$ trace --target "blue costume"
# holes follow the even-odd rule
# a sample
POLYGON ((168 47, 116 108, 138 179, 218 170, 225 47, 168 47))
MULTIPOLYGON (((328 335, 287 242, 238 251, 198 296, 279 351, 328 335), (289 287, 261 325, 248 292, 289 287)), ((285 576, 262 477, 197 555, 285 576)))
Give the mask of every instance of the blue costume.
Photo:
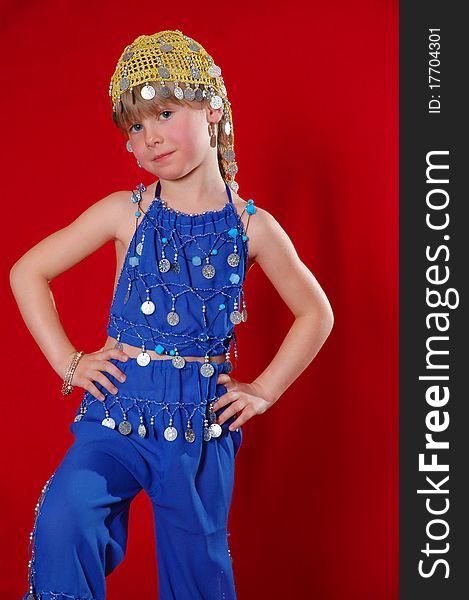
POLYGON ((236 418, 235 414, 221 426, 214 421, 227 407, 214 412, 211 405, 228 390, 224 385, 215 383, 220 373, 231 372, 230 349, 233 342, 236 357, 235 325, 248 318, 242 289, 248 261, 247 231, 250 217, 256 210, 251 199, 244 209, 248 216, 246 227, 233 204, 229 187, 226 183, 228 201, 221 210, 190 214, 170 209, 159 196, 161 188, 158 180, 154 198, 139 224, 141 195, 146 188, 140 183, 131 197, 136 207, 136 230, 127 251, 111 305, 107 332, 121 342, 141 347, 140 356, 123 361, 110 359, 127 377, 123 384, 106 371, 106 375, 119 391, 114 396, 98 382, 94 383, 106 398, 101 402, 86 390, 70 429, 76 438, 59 465, 45 485, 38 502, 33 530, 30 537, 29 590, 22 600, 105 600, 105 578, 122 562, 126 551, 128 518, 131 501, 144 488, 153 506, 158 564, 159 600, 236 600, 236 595, 228 540, 227 522, 234 482, 234 460, 242 441, 241 427, 231 432, 228 427, 236 418), (147 349, 173 357, 165 360, 151 359, 147 349), (210 356, 225 354, 225 362, 210 361, 210 356), (204 361, 185 361, 184 355, 204 357, 204 361))

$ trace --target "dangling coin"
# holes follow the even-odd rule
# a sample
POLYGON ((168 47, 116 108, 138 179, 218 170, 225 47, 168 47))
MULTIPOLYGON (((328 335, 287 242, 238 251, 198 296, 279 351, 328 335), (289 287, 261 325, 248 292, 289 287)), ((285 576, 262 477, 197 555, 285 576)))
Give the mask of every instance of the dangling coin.
POLYGON ((204 100, 204 93, 202 89, 201 88, 197 88, 195 91, 195 96, 196 100, 200 102, 204 100))
POLYGON ((114 429, 116 426, 115 420, 111 417, 107 417, 102 420, 102 425, 112 429, 114 429))
POLYGON ((195 42, 191 41, 188 46, 192 51, 199 52, 200 50, 200 48, 195 42))
POLYGON ((80 413, 75 417, 74 422, 76 422, 80 421, 83 417, 84 416, 83 413, 80 413))
POLYGON ((210 76, 213 77, 218 77, 221 75, 221 71, 220 67, 219 67, 214 64, 210 66, 207 71, 210 76))
POLYGON ((155 96, 156 92, 153 86, 149 84, 146 84, 146 85, 142 87, 140 92, 143 99, 150 100, 155 96))
POLYGON ((178 313, 174 311, 172 311, 168 313, 167 318, 167 322, 172 326, 174 326, 178 324, 180 319, 178 313))
POLYGON ((158 69, 157 70, 159 75, 164 78, 169 78, 170 76, 169 70, 164 67, 158 67, 158 69))
POLYGON ((173 91, 175 97, 181 100, 184 98, 184 93, 182 89, 179 85, 176 84, 173 91))
POLYGON ((238 266, 240 261, 240 257, 239 254, 235 253, 230 253, 227 258, 227 263, 232 267, 236 267, 238 266))
POLYGON ((136 247, 136 252, 140 255, 142 254, 143 248, 143 243, 141 242, 139 242, 136 247))
POLYGON ((247 321, 248 314, 246 308, 243 308, 242 313, 242 318, 243 322, 247 321))
POLYGON ((186 362, 184 358, 185 357, 179 356, 181 355, 177 355, 172 358, 172 362, 173 366, 180 369, 184 367, 186 362))
POLYGON ((165 85, 161 85, 160 88, 160 93, 163 98, 168 98, 170 95, 170 89, 165 85))
POLYGON ((210 430, 211 436, 216 438, 220 436, 222 432, 222 427, 217 423, 212 423, 210 426, 210 430))
POLYGON ((138 435, 143 438, 146 436, 147 431, 145 425, 142 423, 140 423, 138 427, 138 435))
POLYGON ((114 346, 115 349, 123 350, 123 343, 119 341, 117 341, 114 346))
POLYGON ((128 301, 130 296, 131 288, 132 287, 129 287, 124 298, 124 304, 127 304, 128 301))
POLYGON ((120 423, 119 424, 118 429, 120 433, 124 435, 128 435, 132 430, 132 428, 131 423, 127 420, 125 420, 120 423))
POLYGON ((190 70, 190 73, 193 79, 200 79, 201 75, 201 74, 200 70, 196 67, 192 67, 190 70))
POLYGON ((223 156, 224 157, 226 161, 230 162, 234 160, 235 158, 235 154, 233 149, 231 148, 229 148, 224 151, 223 156))
POLYGON ((159 271, 164 273, 165 272, 169 271, 171 267, 171 264, 169 260, 165 258, 164 258, 159 261, 159 271))
POLYGON ((181 268, 179 262, 172 262, 171 265, 171 269, 174 273, 178 274, 179 273, 181 268))
POLYGON ((175 440, 178 434, 178 433, 176 428, 172 426, 168 426, 164 431, 164 436, 166 440, 171 441, 175 440))
POLYGON ((203 363, 200 369, 200 373, 205 377, 209 377, 212 376, 215 371, 215 370, 214 366, 210 363, 208 362, 204 362, 206 363, 203 363))
POLYGON ((224 364, 224 367, 223 372, 227 374, 229 373, 233 370, 233 366, 230 360, 226 360, 224 364))
POLYGON ((203 268, 202 269, 202 273, 205 278, 209 279, 214 277, 215 273, 215 269, 213 265, 209 264, 205 264, 203 268))
POLYGON ((184 97, 186 100, 193 101, 195 97, 195 91, 190 87, 186 87, 184 91, 184 97))
POLYGON ((185 437, 186 441, 190 442, 190 443, 194 442, 196 438, 194 430, 191 428, 187 428, 185 432, 185 437))
POLYGON ((121 92, 122 91, 126 90, 129 86, 129 78, 127 77, 122 77, 124 78, 121 78, 119 83, 120 87, 121 92))
POLYGON ((221 96, 215 95, 210 99, 210 105, 213 109, 217 109, 222 107, 223 103, 221 96))
POLYGON ((146 300, 148 301, 143 302, 141 306, 141 310, 143 314, 148 315, 152 315, 155 311, 155 304, 150 300, 146 300))
POLYGON ((172 50, 173 50, 173 48, 171 44, 165 42, 161 44, 160 45, 160 50, 163 52, 168 52, 172 50))
POLYGON ((230 321, 234 324, 239 324, 242 320, 242 315, 240 311, 236 310, 235 310, 230 313, 230 321))
POLYGON ((204 427, 204 431, 203 438, 204 436, 204 441, 210 441, 210 440, 212 436, 209 428, 208 427, 204 427))
POLYGON ((139 366, 146 366, 150 363, 151 359, 150 355, 146 352, 142 352, 137 356, 136 360, 139 366))
POLYGON ((231 126, 230 121, 227 120, 225 123, 225 132, 227 136, 229 136, 231 132, 231 126))
POLYGON ((131 50, 127 50, 125 54, 122 57, 122 61, 127 61, 133 56, 134 52, 131 50))

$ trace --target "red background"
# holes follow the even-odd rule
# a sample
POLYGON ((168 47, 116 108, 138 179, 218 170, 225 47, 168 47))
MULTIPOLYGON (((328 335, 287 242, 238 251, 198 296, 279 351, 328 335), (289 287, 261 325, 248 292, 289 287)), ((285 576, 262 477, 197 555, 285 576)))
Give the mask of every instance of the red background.
MULTIPOLYGON (((300 256, 325 290, 335 312, 335 328, 316 358, 269 412, 250 420, 243 428, 244 441, 237 459, 235 488, 229 524, 229 540, 239 600, 301 597, 322 600, 386 600, 398 597, 398 5, 397 1, 331 1, 306 4, 239 1, 231 4, 130 2, 43 2, 4 2, 1 11, 2 74, 3 258, 3 419, 2 565, 5 575, 0 578, 0 597, 13 600, 27 591, 28 538, 39 493, 74 439, 68 428, 79 404, 80 389, 67 399, 60 396, 60 381, 24 325, 9 287, 8 275, 11 265, 36 242, 75 219, 90 204, 116 190, 133 188, 137 182, 152 183, 151 177, 136 166, 111 118, 108 84, 121 50, 139 35, 177 28, 201 43, 221 67, 233 111, 239 194, 272 213, 290 236, 300 256)), ((115 271, 114 246, 110 243, 50 284, 63 324, 75 348, 93 352, 103 345, 115 271)), ((240 362, 232 377, 249 382, 272 360, 293 318, 258 265, 251 270, 245 288, 249 319, 238 332, 240 362)), ((132 505, 127 556, 107 580, 108 599, 157 598, 157 576, 152 515, 148 498, 142 492, 132 505)))

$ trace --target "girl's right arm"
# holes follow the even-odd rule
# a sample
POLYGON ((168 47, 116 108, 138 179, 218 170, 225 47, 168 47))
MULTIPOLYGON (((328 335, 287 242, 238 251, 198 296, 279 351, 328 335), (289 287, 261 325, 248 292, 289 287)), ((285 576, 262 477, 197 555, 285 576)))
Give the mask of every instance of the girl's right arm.
MULTIPOLYGON (((92 205, 68 226, 46 237, 22 256, 13 266, 10 271, 10 284, 21 314, 29 330, 55 372, 63 379, 76 349, 68 338, 62 326, 49 284, 51 280, 78 263, 110 240, 118 238, 119 227, 125 226, 131 216, 129 209, 129 192, 115 192, 92 205)), ((113 363, 108 362, 109 357, 127 361, 128 354, 116 349, 110 349, 105 351, 82 355, 74 373, 72 384, 82 387, 100 399, 104 398, 98 388, 91 382, 98 381, 111 392, 115 389, 112 383, 101 371, 105 370, 120 380, 122 373, 113 363)))

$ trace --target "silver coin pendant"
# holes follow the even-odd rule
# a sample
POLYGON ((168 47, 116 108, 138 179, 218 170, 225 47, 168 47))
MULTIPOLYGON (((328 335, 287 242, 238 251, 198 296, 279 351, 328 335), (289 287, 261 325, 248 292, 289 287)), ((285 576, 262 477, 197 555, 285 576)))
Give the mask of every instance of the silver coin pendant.
POLYGON ((170 270, 171 266, 171 264, 169 260, 165 258, 159 260, 159 271, 163 273, 164 273, 170 270))
POLYGON ((155 304, 150 300, 146 300, 148 301, 143 302, 141 306, 141 310, 143 314, 148 315, 150 315, 154 313, 156 308, 155 304))
POLYGON ((120 423, 119 424, 118 429, 120 433, 124 435, 128 435, 132 431, 132 427, 130 422, 127 420, 125 420, 120 423))
POLYGON ((194 430, 191 428, 187 428, 185 432, 185 437, 186 441, 190 442, 190 443, 194 442, 196 438, 194 430))
POLYGON ((137 356, 136 360, 139 366, 146 366, 150 363, 151 359, 150 355, 146 352, 142 352, 137 356))
POLYGON ((204 362, 206 363, 203 363, 200 369, 200 373, 205 377, 209 377, 212 376, 215 371, 215 370, 214 366, 210 363, 208 362, 204 362))
POLYGON ((210 432, 212 437, 216 438, 220 436, 222 432, 222 427, 217 423, 212 423, 210 426, 210 432))
POLYGON ((167 322, 172 326, 174 326, 178 324, 180 319, 178 313, 174 311, 172 311, 168 313, 167 318, 167 322))
POLYGON ((230 321, 234 324, 239 324, 242 320, 242 315, 240 311, 236 310, 235 310, 230 313, 230 321))
POLYGON ((240 257, 239 254, 235 253, 230 253, 227 258, 227 263, 232 267, 236 267, 238 266, 240 261, 240 257))
POLYGON ((166 440, 170 441, 174 441, 177 437, 178 433, 176 428, 172 426, 168 426, 164 431, 164 436, 166 440))
POLYGON ((138 427, 138 435, 142 438, 144 438, 146 435, 147 431, 145 425, 142 423, 140 423, 138 427))
POLYGON ((115 420, 111 417, 107 417, 102 420, 102 425, 112 429, 115 429, 116 425, 115 420))
POLYGON ((205 278, 209 279, 213 278, 215 274, 215 270, 214 266, 210 264, 206 264, 202 269, 202 273, 205 278))
POLYGON ((185 357, 179 356, 181 355, 177 355, 172 358, 172 362, 173 366, 180 369, 184 367, 186 362, 184 358, 185 357))
POLYGON ((210 440, 212 436, 209 427, 204 427, 204 433, 203 435, 204 441, 210 441, 210 440))

